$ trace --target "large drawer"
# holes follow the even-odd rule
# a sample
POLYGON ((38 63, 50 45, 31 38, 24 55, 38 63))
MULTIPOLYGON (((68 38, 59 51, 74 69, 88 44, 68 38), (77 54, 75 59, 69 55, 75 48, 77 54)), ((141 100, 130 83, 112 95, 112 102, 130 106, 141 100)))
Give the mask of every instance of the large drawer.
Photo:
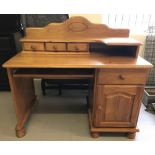
POLYGON ((97 74, 97 84, 145 84, 147 76, 148 71, 145 69, 98 69, 97 74))
POLYGON ((23 43, 23 46, 24 50, 33 51, 43 51, 44 49, 44 43, 23 43))
POLYGON ((58 51, 62 51, 60 52, 66 51, 66 44, 64 43, 46 43, 45 46, 46 46, 46 50, 49 51, 57 52, 58 51))
POLYGON ((76 52, 87 52, 88 50, 88 44, 86 43, 68 43, 67 50, 73 52, 73 51, 76 52))

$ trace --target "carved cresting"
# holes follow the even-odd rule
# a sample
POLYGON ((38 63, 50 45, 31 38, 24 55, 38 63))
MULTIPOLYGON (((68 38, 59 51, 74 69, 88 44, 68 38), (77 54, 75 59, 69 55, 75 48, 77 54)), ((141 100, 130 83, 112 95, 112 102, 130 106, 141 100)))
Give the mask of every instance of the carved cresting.
POLYGON ((88 29, 88 25, 86 23, 80 22, 73 22, 69 24, 68 25, 68 30, 70 31, 77 32, 86 31, 88 29))
POLYGON ((23 39, 59 39, 63 40, 67 39, 71 40, 72 39, 90 39, 116 37, 129 37, 129 30, 127 29, 116 29, 110 28, 104 24, 96 24, 92 23, 85 18, 80 16, 76 16, 70 18, 64 22, 62 23, 51 23, 46 26, 42 28, 27 28, 26 31, 26 37, 23 39))

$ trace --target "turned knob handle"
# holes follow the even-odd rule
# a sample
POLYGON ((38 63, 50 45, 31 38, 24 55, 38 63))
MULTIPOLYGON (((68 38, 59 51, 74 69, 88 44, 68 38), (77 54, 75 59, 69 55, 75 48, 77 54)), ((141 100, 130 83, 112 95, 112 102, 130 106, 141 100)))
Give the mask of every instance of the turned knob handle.
POLYGON ((75 45, 75 50, 78 51, 80 49, 76 46, 75 45))
POLYGON ((34 50, 36 50, 36 46, 35 45, 31 45, 31 49, 34 50))
POLYGON ((53 48, 56 52, 57 50, 57 46, 54 45, 53 48))
POLYGON ((125 80, 125 77, 123 75, 119 75, 119 77, 121 80, 125 80))
POLYGON ((98 109, 98 110, 102 110, 102 108, 99 104, 98 109))

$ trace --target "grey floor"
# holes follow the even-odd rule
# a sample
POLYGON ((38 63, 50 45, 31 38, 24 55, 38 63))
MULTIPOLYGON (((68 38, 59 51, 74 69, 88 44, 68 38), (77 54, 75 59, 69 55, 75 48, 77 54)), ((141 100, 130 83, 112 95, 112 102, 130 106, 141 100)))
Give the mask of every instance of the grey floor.
MULTIPOLYGON (((129 141, 125 135, 120 133, 103 133, 100 138, 94 139, 90 137, 89 130, 88 117, 87 113, 86 104, 85 94, 86 92, 78 90, 63 90, 63 94, 59 97, 56 90, 48 91, 45 97, 42 96, 40 86, 40 81, 35 81, 36 93, 38 97, 39 103, 35 105, 31 116, 27 124, 27 133, 25 137, 21 138, 16 138, 14 130, 16 122, 16 118, 12 102, 12 97, 10 92, 0 92, 0 140, 23 140, 21 141, 28 140, 38 140, 43 141, 41 140, 73 141, 82 141, 86 140, 91 141, 93 140, 98 141, 129 141)), ((136 135, 135 141, 150 141, 155 139, 155 113, 146 112, 144 107, 142 104, 138 122, 138 126, 140 130, 136 135)))

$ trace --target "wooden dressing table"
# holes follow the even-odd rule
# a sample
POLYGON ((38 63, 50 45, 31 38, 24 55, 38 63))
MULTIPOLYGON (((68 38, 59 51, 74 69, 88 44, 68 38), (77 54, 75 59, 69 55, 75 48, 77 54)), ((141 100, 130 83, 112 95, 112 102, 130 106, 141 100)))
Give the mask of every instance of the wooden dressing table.
POLYGON ((21 40, 23 47, 23 51, 13 57, 5 63, 3 65, 7 70, 14 101, 14 105, 17 118, 16 133, 17 137, 23 137, 26 133, 24 126, 29 116, 36 99, 35 91, 33 82, 33 78, 59 79, 90 79, 89 98, 89 109, 88 107, 89 114, 90 132, 92 137, 98 137, 100 132, 122 132, 127 133, 128 138, 135 138, 135 133, 139 131, 136 127, 145 84, 149 71, 152 66, 149 62, 138 56, 139 48, 141 44, 139 41, 129 38, 129 29, 114 29, 102 24, 94 24, 82 17, 73 17, 62 23, 52 23, 43 28, 26 28, 26 37, 21 40), (91 51, 90 46, 93 43, 100 43, 102 46, 102 50, 98 51, 91 51))

